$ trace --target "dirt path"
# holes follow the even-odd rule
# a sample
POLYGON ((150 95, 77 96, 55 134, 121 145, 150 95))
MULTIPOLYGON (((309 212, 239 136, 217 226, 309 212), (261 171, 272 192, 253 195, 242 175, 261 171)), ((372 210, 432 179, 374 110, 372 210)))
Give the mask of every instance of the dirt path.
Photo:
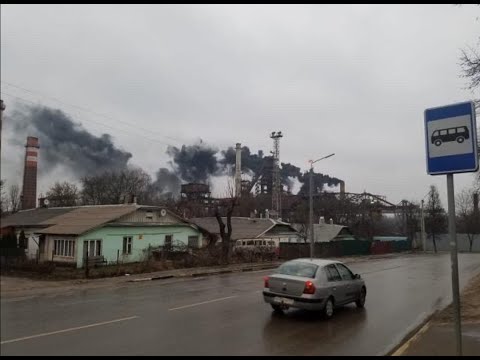
MULTIPOLYGON (((472 279, 464 290, 461 295, 461 311, 462 323, 480 323, 480 273, 472 279)), ((453 306, 449 305, 447 308, 432 318, 433 322, 438 324, 449 323, 453 322, 453 306)))

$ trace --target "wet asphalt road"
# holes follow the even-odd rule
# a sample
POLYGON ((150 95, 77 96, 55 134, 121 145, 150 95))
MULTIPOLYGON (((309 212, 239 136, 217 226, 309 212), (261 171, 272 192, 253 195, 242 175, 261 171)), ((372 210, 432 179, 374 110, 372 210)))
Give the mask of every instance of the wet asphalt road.
MULTIPOLYGON (((359 310, 353 304, 337 310, 332 320, 326 321, 315 314, 291 309, 284 315, 273 314, 270 307, 262 301, 263 278, 271 271, 222 275, 203 278, 178 280, 168 282, 156 281, 135 283, 109 290, 97 289, 73 293, 14 299, 1 299, 1 355, 383 355, 394 346, 435 307, 444 305, 451 301, 451 284, 450 261, 448 254, 443 255, 411 256, 351 264, 351 268, 365 279, 368 292, 365 310, 359 310)), ((462 286, 476 273, 480 272, 480 254, 460 254, 459 259, 462 286)))

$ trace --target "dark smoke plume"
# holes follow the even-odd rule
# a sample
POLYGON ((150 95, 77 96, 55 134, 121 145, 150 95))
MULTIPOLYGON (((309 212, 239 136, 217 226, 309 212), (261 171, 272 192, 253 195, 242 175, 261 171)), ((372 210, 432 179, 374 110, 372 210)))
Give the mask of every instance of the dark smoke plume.
MULTIPOLYGON (((248 174, 253 175, 260 172, 262 168, 264 161, 264 155, 262 150, 259 150, 257 154, 252 154, 247 146, 243 146, 241 150, 241 167, 243 172, 248 174)), ((227 148, 229 149, 221 151, 222 157, 220 161, 224 171, 226 172, 233 168, 235 164, 236 156, 236 150, 232 147, 227 148)))
POLYGON ((180 194, 181 182, 177 175, 173 172, 166 168, 161 168, 157 171, 155 180, 152 184, 152 187, 155 192, 159 194, 170 194, 174 195, 180 194))
POLYGON ((99 137, 90 133, 79 124, 74 122, 70 117, 61 111, 41 106, 23 106, 12 114, 11 119, 15 132, 15 143, 23 146, 27 135, 38 137, 40 146, 40 159, 41 165, 38 169, 42 172, 48 171, 59 165, 66 166, 71 171, 78 176, 90 175, 111 169, 125 168, 132 154, 116 147, 113 143, 110 135, 104 134, 99 137))
MULTIPOLYGON (((325 184, 330 187, 339 185, 342 180, 340 179, 319 173, 313 173, 313 185, 314 183, 313 193, 316 194, 323 190, 325 184)), ((309 176, 310 176, 308 171, 307 171, 299 177, 299 181, 303 184, 300 189, 299 194, 304 195, 309 195, 309 176)))
MULTIPOLYGON (((260 175, 264 169, 264 165, 268 163, 267 168, 272 166, 272 156, 263 156, 263 151, 261 150, 256 154, 251 154, 249 147, 244 146, 241 151, 242 155, 242 171, 254 177, 260 175)), ((293 186, 293 179, 298 179, 302 185, 300 192, 308 191, 308 186, 309 178, 304 175, 300 168, 289 163, 281 163, 280 170, 280 174, 282 185, 287 186, 290 190, 293 186)), ((323 189, 324 185, 328 185, 329 187, 338 185, 342 180, 326 175, 314 173, 314 183, 317 190, 319 191, 323 189)), ((235 164, 235 150, 232 146, 221 152, 223 157, 220 162, 225 172, 231 172, 235 164)))
POLYGON ((218 151, 217 149, 201 144, 185 146, 184 144, 180 149, 171 145, 167 149, 167 154, 173 159, 170 163, 174 169, 175 173, 183 180, 187 182, 206 182, 211 176, 220 175, 220 170, 218 162, 215 155, 218 151))

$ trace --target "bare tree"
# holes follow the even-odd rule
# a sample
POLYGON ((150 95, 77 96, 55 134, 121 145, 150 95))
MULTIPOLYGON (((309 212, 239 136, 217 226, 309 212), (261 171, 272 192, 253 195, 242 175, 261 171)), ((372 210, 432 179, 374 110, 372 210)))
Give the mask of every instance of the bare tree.
POLYGON ((75 184, 64 181, 63 183, 57 182, 47 191, 46 195, 51 205, 55 207, 74 206, 78 204, 79 194, 78 188, 75 184))
POLYGON ((16 184, 9 186, 8 197, 8 206, 9 210, 13 213, 19 211, 20 209, 21 200, 20 191, 20 187, 16 184))
POLYGON ((462 76, 468 80, 468 87, 471 91, 477 89, 480 85, 480 56, 477 50, 473 48, 469 48, 468 50, 462 50, 462 54, 460 60, 460 64, 463 72, 462 76))
POLYGON ((232 244, 231 240, 232 230, 232 224, 231 219, 235 208, 238 204, 239 200, 234 194, 234 186, 230 181, 227 185, 227 195, 223 202, 215 207, 215 217, 219 225, 220 235, 222 242, 222 259, 224 263, 229 263, 232 244), (222 217, 224 212, 226 216, 226 225, 222 217))
POLYGON ((436 236, 446 230, 446 221, 445 210, 443 209, 438 191, 435 185, 431 185, 430 190, 428 194, 428 201, 426 207, 425 227, 428 235, 432 237, 434 248, 435 254, 437 251, 436 240, 436 236))
POLYGON ((469 240, 469 249, 471 253, 473 248, 473 243, 477 235, 480 234, 480 215, 478 207, 478 198, 479 194, 473 189, 465 189, 457 195, 456 199, 457 219, 459 227, 459 232, 466 233, 469 240))
MULTIPOLYGON (((460 64, 462 72, 461 76, 467 79, 468 83, 467 88, 471 91, 473 96, 475 96, 475 92, 480 89, 480 53, 478 48, 476 49, 473 47, 468 47, 467 50, 463 49, 460 58, 460 64)), ((475 104, 477 111, 480 111, 480 98, 475 99, 475 104)), ((476 172, 478 173, 475 175, 478 186, 480 189, 480 172, 476 172)), ((478 145, 479 157, 480 155, 480 139, 478 139, 478 145)), ((480 36, 477 42, 478 47, 480 44, 480 36)), ((477 16, 476 20, 478 21, 480 17, 477 16)), ((476 6, 480 6, 480 4, 475 4, 476 6)), ((476 131, 480 133, 480 129, 476 131)))
POLYGON ((138 197, 139 202, 144 202, 148 197, 148 190, 151 183, 151 178, 145 171, 139 168, 125 169, 118 171, 107 171, 98 175, 86 176, 81 179, 82 187, 81 197, 84 204, 96 205, 103 204, 118 204, 123 202, 126 196, 134 195, 138 197))

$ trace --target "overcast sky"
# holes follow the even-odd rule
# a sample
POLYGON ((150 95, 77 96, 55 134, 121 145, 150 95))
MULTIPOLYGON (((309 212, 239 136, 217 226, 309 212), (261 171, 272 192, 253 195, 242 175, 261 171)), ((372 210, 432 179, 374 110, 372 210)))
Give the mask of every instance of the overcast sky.
MULTIPOLYGON (((20 101, 17 97, 63 110, 95 135, 110 133, 117 146, 134 154, 131 161, 152 174, 169 160, 165 152, 167 144, 178 146, 203 141, 222 149, 240 142, 255 152, 259 149, 271 151, 270 132, 280 130, 284 133, 280 151, 280 159, 306 169, 308 160, 334 152, 336 156, 316 164, 316 170, 345 180, 347 191, 379 194, 396 203, 403 199, 419 200, 427 193, 429 184, 438 184, 446 206, 445 176, 432 177, 426 174, 423 114, 425 108, 469 100, 473 95, 465 89, 466 81, 460 77, 459 57, 461 48, 479 45, 480 24, 478 7, 445 5, 221 5, 1 5, 1 95, 6 105, 4 124, 20 101), (89 108, 93 114, 78 108, 89 108)), ((4 125, 1 177, 12 183, 22 178, 24 149, 9 144, 9 127, 4 125)), ((45 192, 53 181, 69 177, 60 170, 41 175, 39 192, 45 192)), ((472 183, 472 173, 455 176, 457 191, 472 183)), ((221 182, 217 181, 216 192, 222 191, 221 182)))

